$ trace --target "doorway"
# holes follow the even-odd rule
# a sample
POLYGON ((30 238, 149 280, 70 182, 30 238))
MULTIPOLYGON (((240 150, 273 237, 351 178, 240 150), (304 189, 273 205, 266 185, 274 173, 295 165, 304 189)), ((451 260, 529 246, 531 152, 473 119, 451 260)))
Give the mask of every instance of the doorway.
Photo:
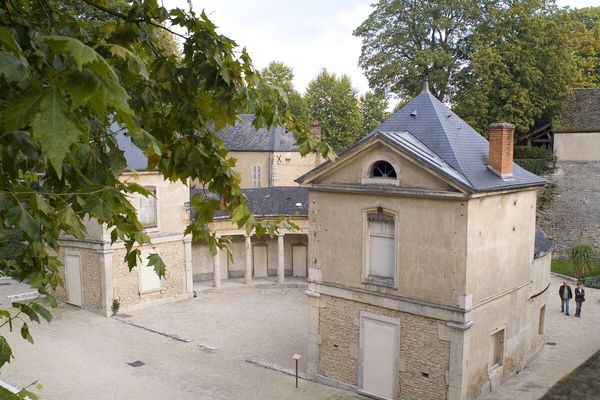
POLYGON ((81 269, 80 256, 76 255, 65 255, 65 274, 66 282, 67 302, 80 307, 83 305, 81 282, 81 269))
POLYGON ((293 245, 292 250, 292 262, 293 276, 298 277, 307 277, 307 249, 306 245, 302 244, 293 245))
POLYGON ((359 375, 359 392, 383 399, 394 399, 396 394, 397 368, 397 361, 399 350, 399 321, 391 318, 368 313, 361 313, 360 322, 360 352, 359 375))
POLYGON ((267 278, 267 245, 253 245, 253 258, 254 278, 267 278))

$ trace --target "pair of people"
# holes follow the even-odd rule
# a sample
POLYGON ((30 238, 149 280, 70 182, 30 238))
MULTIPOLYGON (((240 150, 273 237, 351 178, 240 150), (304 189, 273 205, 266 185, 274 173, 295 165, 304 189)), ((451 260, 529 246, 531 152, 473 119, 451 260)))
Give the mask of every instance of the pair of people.
MULTIPOLYGON (((563 285, 559 289, 559 293, 561 300, 561 312, 565 312, 566 315, 569 316, 569 302, 573 297, 573 293, 570 286, 568 285, 567 281, 563 281, 563 285)), ((585 290, 581 287, 581 283, 578 282, 575 291, 576 312, 575 317, 581 317, 582 304, 585 300, 585 290)))

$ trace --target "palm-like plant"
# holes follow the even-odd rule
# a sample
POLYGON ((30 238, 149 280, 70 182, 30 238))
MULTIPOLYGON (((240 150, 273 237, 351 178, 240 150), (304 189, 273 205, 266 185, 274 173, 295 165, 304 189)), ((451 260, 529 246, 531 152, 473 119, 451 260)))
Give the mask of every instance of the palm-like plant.
POLYGON ((578 279, 587 274, 593 262, 594 254, 593 250, 591 246, 587 244, 580 244, 570 248, 569 254, 575 268, 574 273, 575 277, 578 279))

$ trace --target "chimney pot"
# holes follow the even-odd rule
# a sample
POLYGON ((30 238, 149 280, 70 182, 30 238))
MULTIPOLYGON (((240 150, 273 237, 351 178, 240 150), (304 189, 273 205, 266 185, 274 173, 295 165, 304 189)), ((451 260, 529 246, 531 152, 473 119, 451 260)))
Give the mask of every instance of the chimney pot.
POLYGON ((489 127, 489 149, 488 168, 497 175, 503 179, 511 178, 514 175, 512 170, 513 162, 514 134, 515 126, 509 123, 503 122, 498 123, 492 123, 489 127))

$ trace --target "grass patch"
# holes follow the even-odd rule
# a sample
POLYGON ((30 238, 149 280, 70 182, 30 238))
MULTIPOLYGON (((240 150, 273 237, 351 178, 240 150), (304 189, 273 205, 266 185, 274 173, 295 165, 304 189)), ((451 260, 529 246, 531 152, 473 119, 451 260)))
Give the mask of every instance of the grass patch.
MULTIPOLYGON (((574 266, 570 260, 551 260, 551 270, 552 272, 573 277, 574 275, 574 266)), ((585 275, 585 277, 590 276, 596 276, 600 275, 600 265, 595 264, 590 268, 589 273, 585 275)))

